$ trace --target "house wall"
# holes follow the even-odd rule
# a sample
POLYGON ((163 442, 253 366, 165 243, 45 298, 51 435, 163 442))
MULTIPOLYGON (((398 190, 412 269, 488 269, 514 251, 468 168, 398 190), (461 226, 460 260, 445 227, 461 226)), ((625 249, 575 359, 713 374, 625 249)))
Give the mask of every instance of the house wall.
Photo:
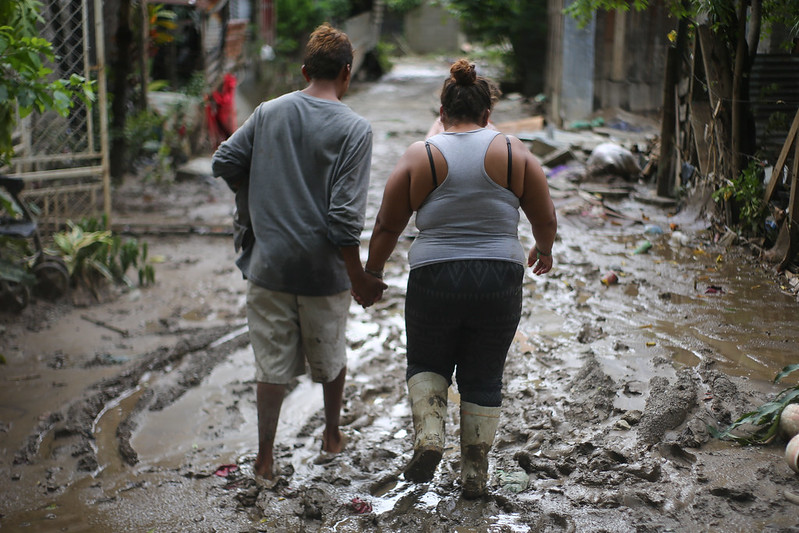
POLYGON ((594 78, 594 40, 596 23, 593 19, 585 28, 579 28, 574 18, 563 16, 563 10, 570 0, 549 0, 549 15, 548 45, 545 90, 549 104, 547 112, 549 120, 560 126, 587 117, 593 110, 594 78))
POLYGON ((667 51, 669 44, 668 33, 676 27, 676 20, 672 20, 662 2, 653 2, 647 11, 611 12, 598 12, 596 18, 594 109, 617 108, 633 112, 647 113, 659 110, 662 104, 662 88, 667 51))
POLYGON ((662 100, 662 87, 669 31, 676 27, 676 20, 671 20, 662 0, 652 2, 648 10, 640 12, 597 12, 591 22, 584 28, 579 28, 574 18, 563 15, 563 10, 573 0, 548 0, 549 18, 546 93, 549 104, 547 112, 549 119, 560 126, 572 121, 585 119, 595 111, 607 108, 616 108, 639 113, 657 112, 660 108, 662 100))

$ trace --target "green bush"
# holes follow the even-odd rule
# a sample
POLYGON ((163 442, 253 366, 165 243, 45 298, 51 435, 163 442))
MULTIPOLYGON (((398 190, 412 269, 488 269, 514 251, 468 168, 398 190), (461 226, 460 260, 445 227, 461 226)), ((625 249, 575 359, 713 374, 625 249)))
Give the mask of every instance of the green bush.
POLYGON ((745 170, 738 176, 732 180, 728 180, 725 184, 713 193, 713 198, 717 203, 724 201, 727 209, 731 209, 734 214, 733 223, 738 225, 745 232, 751 235, 756 235, 761 232, 766 213, 765 205, 763 201, 763 182, 764 172, 760 161, 753 159, 745 170))
POLYGON ((139 286, 151 285, 155 280, 154 265, 148 261, 148 243, 140 243, 134 238, 123 239, 106 228, 106 223, 90 218, 76 223, 68 221, 69 230, 57 233, 53 237, 57 252, 64 260, 73 286, 82 285, 94 291, 102 281, 106 281, 131 287, 135 285, 126 274, 131 267, 137 270, 139 286))

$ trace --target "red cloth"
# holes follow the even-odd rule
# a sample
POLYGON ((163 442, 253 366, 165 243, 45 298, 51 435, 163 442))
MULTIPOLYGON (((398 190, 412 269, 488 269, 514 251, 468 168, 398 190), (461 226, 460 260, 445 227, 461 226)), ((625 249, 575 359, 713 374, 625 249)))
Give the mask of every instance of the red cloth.
POLYGON ((213 91, 210 99, 206 101, 206 119, 208 126, 209 136, 214 146, 217 146, 223 141, 229 137, 237 128, 235 105, 235 91, 237 80, 235 76, 229 73, 224 76, 223 86, 221 91, 213 91))
POLYGON ((224 76, 222 92, 214 91, 213 96, 217 107, 216 114, 221 130, 229 135, 233 133, 236 129, 235 96, 235 89, 237 81, 234 75, 229 73, 224 76))

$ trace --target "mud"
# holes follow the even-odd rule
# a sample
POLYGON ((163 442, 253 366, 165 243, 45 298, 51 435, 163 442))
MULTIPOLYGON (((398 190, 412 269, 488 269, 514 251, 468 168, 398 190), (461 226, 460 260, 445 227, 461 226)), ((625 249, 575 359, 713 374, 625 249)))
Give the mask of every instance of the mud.
MULTIPOLYGON (((322 413, 321 387, 303 378, 294 382, 283 406, 276 455, 282 477, 273 487, 259 485, 252 476, 256 439, 255 389, 244 317, 244 283, 235 268, 228 228, 233 199, 220 182, 204 177, 160 185, 129 180, 116 191, 116 222, 147 242, 157 263, 155 287, 107 293, 99 302, 84 294, 56 303, 37 301, 17 317, 0 313, 3 388, 0 392, 0 527, 12 531, 508 531, 796 531, 799 513, 791 495, 799 492, 799 477, 785 465, 783 437, 765 446, 744 447, 711 439, 707 426, 722 427, 793 383, 770 383, 779 368, 798 360, 799 305, 783 278, 756 258, 754 246, 728 246, 710 228, 701 206, 657 207, 628 195, 596 201, 566 172, 549 178, 561 222, 551 275, 525 278, 524 316, 507 361, 500 428, 490 455, 490 496, 474 502, 460 498, 458 388, 449 387, 445 455, 431 483, 410 484, 399 474, 411 455, 413 431, 404 378, 403 296, 408 272, 405 258, 414 233, 410 226, 386 268, 387 294, 368 311, 352 305, 343 428, 349 439, 346 452, 335 457, 321 453, 322 413), (633 253, 644 237, 653 244, 646 254, 633 253), (619 275, 615 285, 601 282, 609 270, 619 275), (662 235, 644 233, 651 224, 665 229, 662 235)), ((375 144, 367 220, 374 220, 386 176, 407 145, 425 135, 438 109, 436 94, 448 66, 444 60, 403 60, 383 81, 355 84, 346 102, 373 123, 375 144)), ((498 125, 529 116, 529 107, 511 95, 500 101, 492 120, 498 125)), ((556 134, 577 153, 608 136, 556 134)), ((633 136, 619 131, 617 142, 648 142, 646 130, 633 136)), ((645 198, 653 184, 633 183, 632 191, 645 198)), ((529 228, 521 228, 524 245, 533 243, 529 228)))

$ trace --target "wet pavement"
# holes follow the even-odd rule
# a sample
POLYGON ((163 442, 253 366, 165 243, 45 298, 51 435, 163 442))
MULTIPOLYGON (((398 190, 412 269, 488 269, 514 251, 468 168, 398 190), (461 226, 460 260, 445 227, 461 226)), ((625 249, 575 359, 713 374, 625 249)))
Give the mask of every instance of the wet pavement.
MULTIPOLYGON (((401 307, 407 278, 406 254, 414 233, 410 225, 386 268, 387 296, 371 309, 351 306, 350 353, 344 415, 349 451, 332 459, 319 454, 322 425, 321 388, 301 378, 284 402, 278 434, 278 461, 285 467, 285 481, 272 491, 256 486, 251 475, 256 442, 251 354, 243 327, 243 283, 232 266, 233 249, 226 237, 190 235, 146 236, 153 254, 164 258, 157 272, 158 286, 121 295, 118 299, 75 311, 53 307, 44 316, 31 314, 3 321, 4 386, 0 394, 0 480, 0 527, 15 531, 788 531, 796 526, 797 507, 784 498, 784 491, 799 492, 799 481, 782 460, 784 442, 749 449, 700 437, 705 422, 729 421, 791 384, 769 383, 782 366, 799 361, 799 312, 795 295, 744 248, 720 246, 699 208, 660 208, 629 197, 603 201, 624 217, 610 217, 578 191, 579 184, 553 176, 550 182, 560 221, 554 271, 543 278, 526 274, 523 318, 508 360, 501 427, 492 454, 492 498, 470 503, 458 498, 458 388, 449 388, 448 449, 432 483, 413 486, 398 475, 410 455, 412 430, 404 385, 404 327, 401 307), (681 421, 658 419, 658 411, 686 399, 681 421), (80 318, 97 317, 130 331, 126 338, 80 318), (91 413, 88 429, 74 430, 68 421, 81 410, 91 413), (34 447, 27 464, 14 464, 25 445, 34 447), (644 238, 652 244, 646 253, 635 253, 644 238), (606 285, 602 280, 612 270, 618 281, 606 285), (88 365, 98 359, 116 363, 88 365)), ((374 134, 373 166, 363 256, 387 175, 408 144, 424 137, 438 110, 437 93, 449 67, 444 60, 405 60, 379 82, 355 85, 345 102, 372 122, 374 134)), ((211 180, 201 187, 190 210, 198 224, 224 224, 231 196, 211 180), (200 202, 205 201, 214 219, 202 221, 200 202)), ((492 118, 496 125, 524 118, 525 107, 510 97, 499 104, 492 118)), ((599 142, 594 136, 556 133, 563 141, 599 142)), ((521 224, 521 238, 526 248, 533 244, 530 229, 521 224)), ((637 193, 646 197, 653 184, 636 184, 637 193)))

